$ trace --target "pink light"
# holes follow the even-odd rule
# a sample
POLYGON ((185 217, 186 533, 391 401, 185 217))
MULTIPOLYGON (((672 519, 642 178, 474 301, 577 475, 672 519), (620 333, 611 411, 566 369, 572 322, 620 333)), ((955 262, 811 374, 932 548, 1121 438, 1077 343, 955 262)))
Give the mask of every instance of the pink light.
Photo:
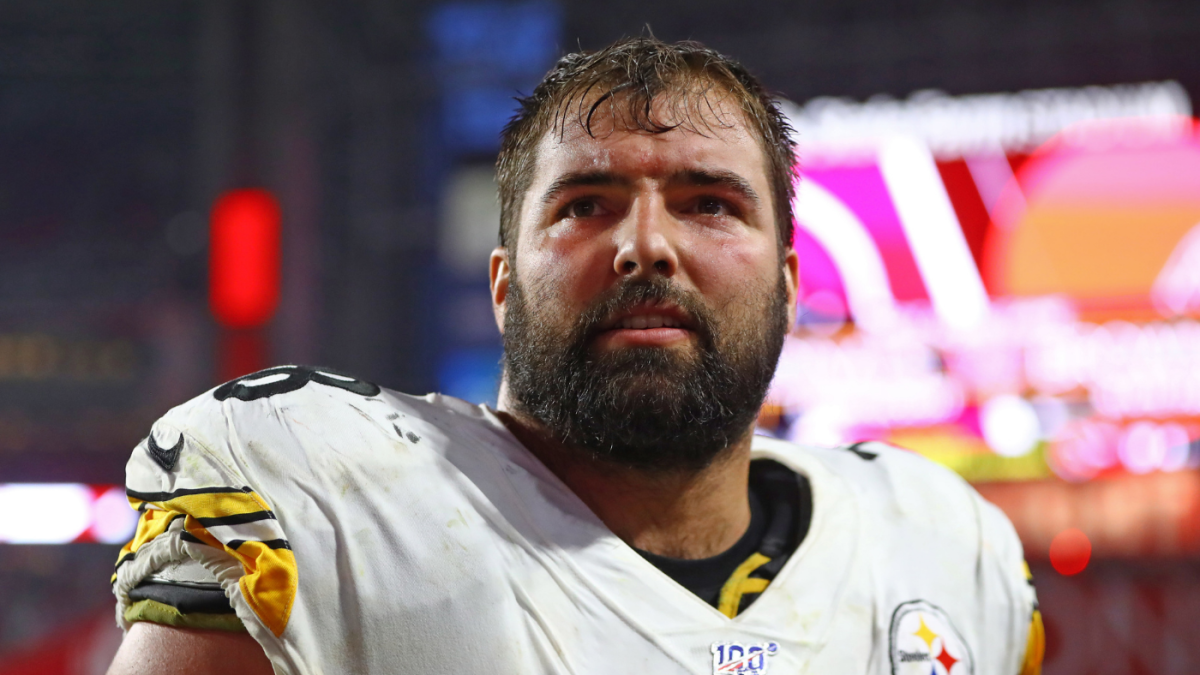
MULTIPOLYGON (((864 224, 843 201, 814 181, 804 180, 798 184, 794 205, 797 222, 836 266, 851 313, 859 327, 869 330, 885 329, 895 321, 895 300, 887 279, 887 270, 876 246, 864 224)), ((805 291, 810 293, 830 289, 810 288, 805 291)))
POLYGON ((90 529, 91 536, 98 542, 113 544, 124 544, 132 537, 137 521, 137 512, 130 507, 124 488, 116 485, 102 492, 95 500, 92 506, 92 523, 90 529))
POLYGON ((798 226, 795 230, 794 246, 799 259, 801 303, 808 304, 807 298, 818 295, 825 299, 831 296, 837 299, 844 311, 847 306, 846 294, 840 274, 834 262, 826 251, 808 230, 798 226))
POLYGON ((878 166, 872 161, 864 164, 837 167, 825 166, 804 173, 802 180, 810 180, 818 184, 845 204, 863 224, 874 243, 884 263, 889 287, 898 301, 921 300, 929 298, 902 226, 878 166))
POLYGON ((0 543, 21 544, 58 544, 93 541, 105 543, 123 543, 133 536, 138 513, 128 505, 122 486, 93 486, 69 483, 48 484, 40 483, 0 484, 0 543))
POLYGON ((932 304, 943 324, 953 329, 966 330, 978 326, 987 316, 989 305, 987 293, 932 154, 922 142, 912 138, 896 138, 883 144, 880 151, 880 169, 932 304))

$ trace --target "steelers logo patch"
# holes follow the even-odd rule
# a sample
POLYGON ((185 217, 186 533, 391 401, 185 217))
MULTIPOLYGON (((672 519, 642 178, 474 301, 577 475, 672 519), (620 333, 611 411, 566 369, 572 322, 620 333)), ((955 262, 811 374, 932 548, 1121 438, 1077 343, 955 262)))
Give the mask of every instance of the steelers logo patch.
POLYGON ((967 644, 944 611, 931 603, 921 600, 914 600, 899 605, 893 613, 890 630, 889 647, 892 675, 974 675, 973 658, 967 644))

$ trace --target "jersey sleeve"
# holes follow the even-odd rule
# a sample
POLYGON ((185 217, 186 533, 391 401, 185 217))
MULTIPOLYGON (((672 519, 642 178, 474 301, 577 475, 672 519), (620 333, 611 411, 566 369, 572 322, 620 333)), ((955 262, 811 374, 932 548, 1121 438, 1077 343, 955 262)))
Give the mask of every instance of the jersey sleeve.
POLYGON ((175 627, 244 632, 245 628, 216 577, 194 559, 172 564, 148 576, 129 591, 129 602, 123 613, 124 620, 128 622, 146 621, 175 627))
POLYGON ((141 513, 133 539, 121 549, 111 581, 118 602, 117 620, 126 630, 132 620, 179 621, 181 626, 201 615, 229 629, 237 629, 230 617, 212 617, 224 613, 214 591, 219 590, 235 613, 235 618, 253 633, 260 626, 279 638, 286 627, 299 584, 296 563, 286 536, 267 498, 246 478, 236 423, 229 418, 221 402, 207 395, 173 410, 153 425, 147 438, 136 446, 127 465, 126 490, 130 506, 141 513), (210 576, 180 584, 178 569, 195 571, 198 566, 210 576))
POLYGON ((959 609, 966 615, 975 614, 977 671, 1005 675, 1039 675, 1044 649, 1044 632, 1031 575, 1025 562, 1022 544, 1007 516, 954 472, 915 453, 878 442, 853 444, 845 449, 863 461, 853 466, 877 466, 885 482, 873 486, 876 492, 890 494, 892 508, 902 511, 907 521, 936 532, 946 545, 946 552, 959 551, 961 564, 974 566, 970 584, 961 589, 972 594, 971 608, 959 609))
POLYGON ((1045 646, 1044 628, 1031 571, 1025 560, 1021 543, 1011 523, 999 508, 987 502, 976 493, 980 511, 984 576, 991 576, 998 587, 997 595, 1005 599, 1010 614, 1009 623, 1013 627, 1015 638, 1009 645, 1006 656, 1010 663, 1014 660, 1018 663, 1017 667, 1008 669, 1016 675, 1040 675, 1045 646))
MULTIPOLYGON (((1019 675, 1041 675, 1042 667, 1045 651, 1045 629, 1043 619, 1035 595, 1033 601, 1033 607, 1030 617, 1028 634, 1024 657, 1019 675)), ((1033 576, 1026 563, 1025 568, 1027 579, 1031 589, 1033 588, 1033 576)))

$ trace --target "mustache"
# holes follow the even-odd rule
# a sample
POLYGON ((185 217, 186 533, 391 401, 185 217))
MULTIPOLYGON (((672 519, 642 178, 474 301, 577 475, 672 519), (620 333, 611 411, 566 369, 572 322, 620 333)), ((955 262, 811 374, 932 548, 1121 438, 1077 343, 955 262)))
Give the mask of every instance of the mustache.
POLYGON ((703 345, 712 345, 715 338, 715 320, 706 305, 693 293, 685 291, 666 278, 657 276, 646 279, 626 279, 599 297, 580 315, 574 330, 575 344, 587 344, 605 330, 605 326, 614 315, 626 312, 637 306, 649 303, 670 303, 676 305, 685 315, 691 327, 698 335, 703 345))
POLYGON ((590 299, 574 317, 563 317, 562 301, 556 297, 528 298, 514 273, 506 314, 504 368, 514 407, 542 423, 558 442, 595 460, 651 472, 694 471, 710 464, 733 440, 747 433, 767 391, 786 332, 786 288, 781 274, 773 297, 759 315, 745 297, 712 307, 703 296, 672 279, 658 276, 633 280, 624 277, 590 299), (669 305, 698 338, 692 349, 678 350, 636 347, 598 354, 591 349, 599 333, 614 325, 613 320, 639 305, 669 305))

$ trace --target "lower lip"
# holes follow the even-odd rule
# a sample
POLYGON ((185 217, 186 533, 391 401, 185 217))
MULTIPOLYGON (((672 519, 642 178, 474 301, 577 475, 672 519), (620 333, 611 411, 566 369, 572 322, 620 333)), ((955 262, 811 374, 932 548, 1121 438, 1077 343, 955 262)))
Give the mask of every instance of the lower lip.
POLYGON ((680 328, 661 327, 659 328, 637 329, 614 329, 603 332, 597 338, 597 347, 650 346, 666 346, 690 340, 691 331, 680 328))

